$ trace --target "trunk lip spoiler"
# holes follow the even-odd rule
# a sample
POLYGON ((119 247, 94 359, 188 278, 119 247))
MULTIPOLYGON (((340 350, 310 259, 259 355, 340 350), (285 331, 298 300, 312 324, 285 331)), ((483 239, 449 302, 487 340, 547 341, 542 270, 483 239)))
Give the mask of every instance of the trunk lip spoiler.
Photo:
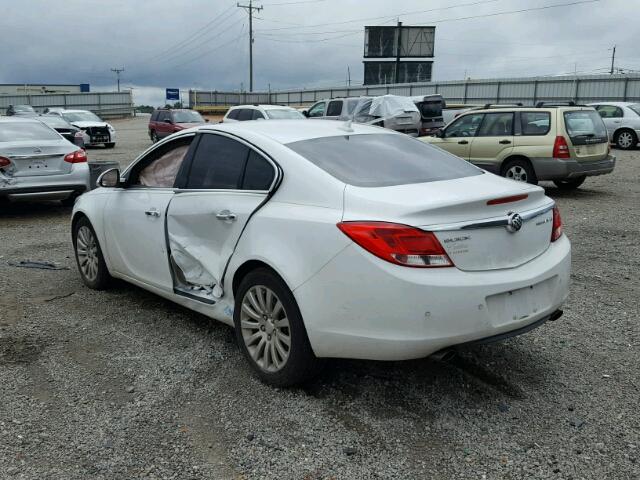
MULTIPOLYGON (((418 227, 422 229, 435 232, 440 231, 467 230, 471 229, 488 228, 509 225, 509 213, 504 215, 480 220, 466 221, 456 223, 435 225, 431 226, 430 225, 418 227)), ((522 220, 526 222, 550 211, 554 208, 556 202, 519 213, 522 220)))

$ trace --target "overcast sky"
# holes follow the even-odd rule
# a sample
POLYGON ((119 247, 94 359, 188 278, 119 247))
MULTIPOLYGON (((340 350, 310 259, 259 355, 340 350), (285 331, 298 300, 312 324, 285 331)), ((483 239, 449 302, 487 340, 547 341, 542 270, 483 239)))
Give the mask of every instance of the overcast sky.
MULTIPOLYGON (((267 0, 253 4, 265 6, 254 18, 254 90, 278 89, 320 86, 345 85, 349 66, 353 83, 362 82, 364 25, 391 25, 399 19, 406 25, 436 25, 434 80, 473 78, 512 77, 577 73, 605 73, 610 66, 611 48, 616 43, 616 67, 640 71, 638 0, 604 0, 585 2, 578 0, 267 0), (571 3, 575 5, 540 9, 541 7, 571 3), (528 9, 536 10, 503 14, 528 9)), ((236 0, 19 0, 3 0, 0 83, 90 83, 92 90, 115 90, 115 76, 109 68, 123 67, 122 88, 133 87, 136 104, 163 104, 165 87, 234 90, 248 87, 248 12, 236 6, 236 0)))

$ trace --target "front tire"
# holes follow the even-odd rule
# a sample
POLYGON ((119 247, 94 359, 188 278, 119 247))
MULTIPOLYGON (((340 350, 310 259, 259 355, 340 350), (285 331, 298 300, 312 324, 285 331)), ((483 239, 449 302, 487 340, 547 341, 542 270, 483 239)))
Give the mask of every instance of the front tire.
POLYGON ((635 132, 631 130, 620 130, 616 135, 614 141, 618 148, 625 150, 629 150, 635 147, 638 142, 638 138, 635 132))
POLYGON ((260 268, 249 273, 241 282, 235 297, 234 320, 237 343, 251 366, 262 381, 272 386, 283 387, 295 385, 309 380, 319 372, 322 363, 314 355, 310 345, 301 315, 293 294, 281 278, 266 268, 260 268))
POLYGON ((514 159, 506 162, 502 169, 502 176, 503 176, 512 180, 533 184, 537 184, 538 182, 535 172, 529 162, 524 159, 514 159))
POLYGON ((554 180, 554 184, 561 190, 572 190, 576 189, 584 183, 586 176, 576 178, 572 179, 560 180, 554 180))
POLYGON ((74 225, 73 232, 73 242, 76 261, 82 280, 89 288, 97 290, 102 290, 108 287, 112 279, 109 273, 99 244, 95 232, 87 218, 83 217, 74 225))

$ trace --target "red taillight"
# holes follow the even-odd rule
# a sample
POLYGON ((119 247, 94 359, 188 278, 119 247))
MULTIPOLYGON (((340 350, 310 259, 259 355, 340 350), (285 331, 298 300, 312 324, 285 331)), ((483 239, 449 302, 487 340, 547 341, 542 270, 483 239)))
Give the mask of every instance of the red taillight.
POLYGON ((64 157, 64 161, 70 163, 80 163, 87 162, 87 156, 85 151, 83 150, 78 150, 76 151, 68 154, 64 157))
POLYGON ((11 162, 8 158, 2 157, 0 157, 0 168, 2 168, 10 165, 11 163, 11 162))
POLYGON ((430 232, 426 232, 406 225, 382 222, 342 222, 337 224, 338 228, 357 244, 369 252, 384 260, 399 265, 422 268, 431 267, 452 267, 453 263, 434 234, 430 232))
POLYGON ((566 139, 562 136, 556 136, 553 149, 553 158, 566 159, 570 158, 570 154, 568 145, 566 139))
POLYGON ((562 236, 563 232, 562 222, 560 212, 557 206, 553 206, 553 220, 552 227, 551 242, 558 240, 562 236))
POLYGON ((489 200, 487 201, 487 205, 495 205, 516 202, 528 198, 528 194, 522 194, 520 195, 516 195, 489 200))

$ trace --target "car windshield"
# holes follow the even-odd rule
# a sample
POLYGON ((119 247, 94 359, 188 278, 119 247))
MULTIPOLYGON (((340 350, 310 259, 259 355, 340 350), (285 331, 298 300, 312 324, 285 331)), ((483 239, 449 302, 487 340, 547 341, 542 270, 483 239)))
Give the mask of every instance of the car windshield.
POLYGON ((42 115, 37 119, 42 122, 54 128, 73 128, 65 120, 60 117, 52 115, 42 115))
POLYGON ((572 140, 579 137, 606 137, 607 135, 605 126, 603 121, 599 114, 594 110, 577 110, 575 111, 568 111, 564 112, 564 117, 567 131, 572 140))
POLYGON ((640 116, 640 104, 632 104, 634 105, 629 105, 628 108, 630 109, 638 115, 640 116))
POLYGON ((271 119, 302 119, 306 118, 302 113, 292 109, 266 109, 267 116, 271 119))
POLYGON ((175 123, 204 123, 203 117, 196 111, 185 110, 183 111, 173 111, 173 119, 175 123))
POLYGON ((80 112, 63 112, 62 114, 63 118, 69 122, 102 122, 102 120, 96 115, 91 112, 87 111, 80 112))
POLYGON ((39 122, 0 122, 0 142, 29 141, 35 140, 39 141, 56 140, 60 140, 59 134, 47 126, 39 122))
POLYGON ((448 180, 483 174, 482 170, 459 158, 423 142, 401 134, 360 134, 317 138, 290 143, 286 146, 307 159, 336 178, 348 184, 361 187, 378 187, 448 180))

